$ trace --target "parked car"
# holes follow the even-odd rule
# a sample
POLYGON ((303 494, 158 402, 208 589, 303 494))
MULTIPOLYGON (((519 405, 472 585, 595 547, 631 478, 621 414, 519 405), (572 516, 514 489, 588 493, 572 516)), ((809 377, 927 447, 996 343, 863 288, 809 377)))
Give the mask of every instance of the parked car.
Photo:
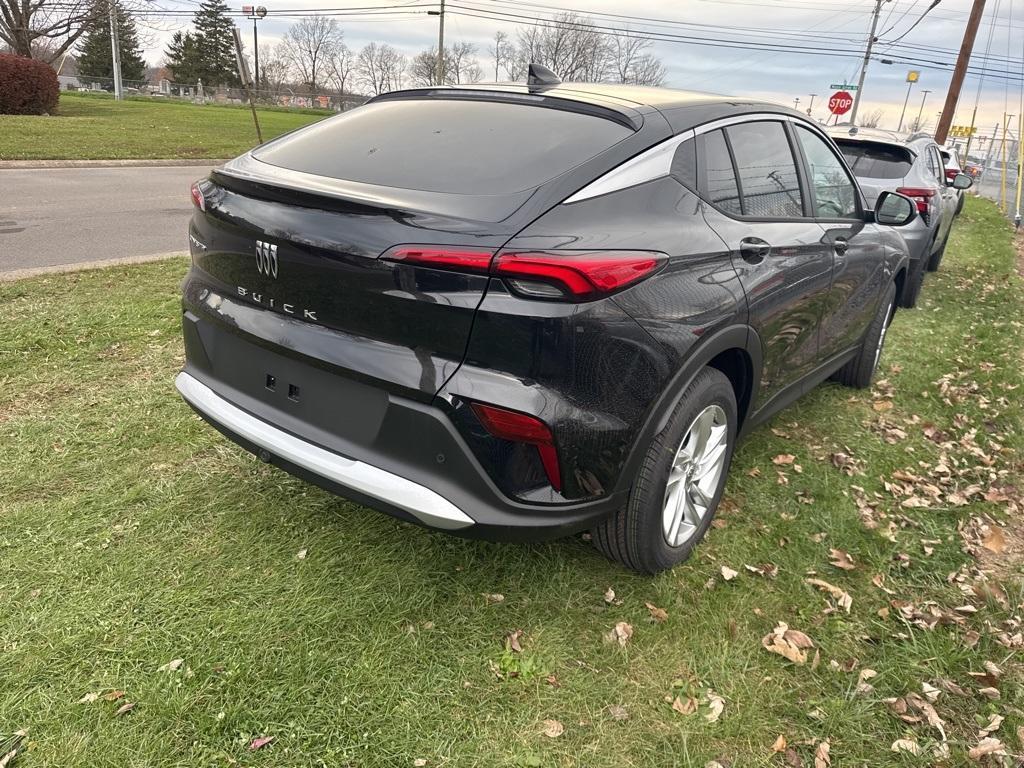
POLYGON ((972 182, 969 176, 959 174, 953 186, 948 184, 938 145, 928 136, 921 134, 909 136, 885 130, 841 127, 829 130, 858 179, 870 206, 882 191, 894 190, 914 200, 920 215, 915 222, 901 230, 911 255, 911 268, 899 298, 900 307, 914 307, 922 288, 925 271, 935 271, 941 262, 956 213, 956 189, 967 189, 972 182))
POLYGON ((955 181, 957 176, 965 172, 962 167, 960 162, 958 150, 954 147, 950 146, 940 146, 940 152, 944 165, 947 184, 952 184, 957 198, 957 202, 955 214, 959 215, 963 209, 965 196, 965 189, 960 189, 955 187, 955 181))
POLYGON ((897 291, 907 279, 908 255, 895 227, 914 224, 917 209, 907 196, 881 192, 869 208, 841 155, 818 125, 792 109, 747 100, 630 86, 558 84, 532 67, 531 85, 479 85, 401 90, 263 145, 228 163, 191 188, 195 207, 189 230, 192 264, 183 285, 184 369, 175 380, 181 395, 213 426, 263 459, 344 496, 416 523, 472 537, 518 540, 562 536, 591 528, 597 548, 630 568, 650 574, 683 561, 709 528, 738 439, 830 375, 848 386, 867 387, 878 364, 897 291))

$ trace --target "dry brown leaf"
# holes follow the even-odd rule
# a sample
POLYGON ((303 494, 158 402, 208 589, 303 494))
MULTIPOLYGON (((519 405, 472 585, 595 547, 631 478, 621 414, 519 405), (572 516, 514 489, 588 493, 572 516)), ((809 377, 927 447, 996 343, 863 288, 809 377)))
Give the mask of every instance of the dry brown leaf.
POLYGON ((486 604, 490 605, 504 602, 505 598, 504 594, 498 593, 482 593, 486 604))
POLYGON ((100 693, 90 692, 84 695, 79 699, 77 703, 82 704, 95 703, 100 697, 100 693))
POLYGON ((815 578, 807 578, 804 582, 819 589, 826 592, 836 599, 838 605, 848 613, 850 612, 852 605, 852 597, 844 590, 823 580, 815 578))
POLYGON ((1005 747, 1001 741, 994 737, 985 737, 979 741, 977 745, 969 750, 968 755, 972 760, 980 761, 984 757, 988 755, 1006 755, 1005 747))
POLYGON ((180 658, 176 658, 159 667, 157 671, 164 672, 173 672, 178 670, 183 665, 183 659, 180 658))
POLYGON ((994 687, 987 687, 981 688, 978 692, 987 698, 991 700, 998 700, 1001 698, 1001 694, 999 690, 994 687))
POLYGON ((831 765, 830 748, 830 744, 828 740, 825 740, 818 745, 815 752, 815 768, 827 768, 831 765))
POLYGON ((263 736, 252 739, 249 745, 249 751, 255 751, 260 749, 271 743, 277 737, 271 736, 263 736))
POLYGON ((603 598, 606 604, 613 604, 616 598, 616 594, 614 590, 610 587, 608 587, 605 592, 603 598))
POLYGON ((613 720, 622 721, 629 718, 629 714, 626 708, 621 705, 610 705, 608 708, 609 715, 613 720))
POLYGON ((771 748, 772 753, 777 753, 785 751, 787 747, 787 741, 784 735, 780 734, 777 738, 773 744, 771 748))
POLYGON ((628 622, 618 622, 614 627, 606 636, 606 640, 610 642, 617 642, 620 647, 625 647, 633 635, 633 628, 628 622))
POLYGON ((418 758, 413 761, 414 768, 424 768, 427 764, 427 760, 423 758, 418 758))
POLYGON ((830 551, 830 563, 835 567, 844 570, 854 570, 856 566, 851 556, 843 550, 832 548, 830 551))
POLYGON ((543 735, 549 738, 556 738, 561 736, 564 732, 564 726, 560 721, 553 719, 545 719, 543 722, 544 727, 542 731, 543 735))
POLYGON ((897 739, 891 746, 891 752, 906 752, 915 756, 920 754, 920 748, 917 742, 910 739, 897 739))
POLYGON ((712 723, 717 722, 724 710, 725 702, 724 698, 718 695, 712 690, 708 689, 705 694, 710 711, 704 716, 707 721, 712 723))
POLYGON ((115 712, 115 716, 122 716, 133 710, 136 706, 136 703, 132 702, 128 702, 119 707, 115 712))
POLYGON ((645 606, 649 611, 652 620, 658 623, 664 623, 668 618, 668 613, 663 609, 649 602, 645 602, 645 606))
POLYGON ((305 560, 308 554, 308 549, 304 548, 297 552, 296 557, 297 560, 305 560))
POLYGON ((768 651, 779 654, 791 661, 798 664, 806 663, 807 659, 806 649, 814 647, 813 642, 808 636, 798 630, 790 629, 787 624, 780 622, 773 631, 762 638, 762 645, 768 651))
POLYGON ((989 721, 979 732, 979 738, 983 738, 998 730, 1004 720, 1004 716, 999 714, 991 714, 989 721))
POLYGON ((102 698, 106 701, 111 702, 119 700, 125 696, 125 692, 120 690, 114 690, 102 695, 102 698))
POLYGON ((690 715, 697 711, 698 703, 694 698, 688 696, 685 700, 677 695, 673 700, 671 706, 672 709, 682 715, 690 715))
POLYGON ((797 457, 791 454, 779 454, 772 458, 772 463, 778 466, 787 465, 792 465, 797 457))
POLYGON ((521 640, 524 635, 524 631, 521 629, 515 629, 506 636, 505 641, 507 647, 512 651, 518 653, 522 652, 521 640))
POLYGON ((982 539, 981 546, 996 554, 1002 554, 1006 549, 1007 544, 1003 528, 994 525, 990 525, 987 532, 982 539))
POLYGON ((724 581, 731 581, 738 575, 737 571, 727 566, 723 565, 720 570, 721 575, 724 581))

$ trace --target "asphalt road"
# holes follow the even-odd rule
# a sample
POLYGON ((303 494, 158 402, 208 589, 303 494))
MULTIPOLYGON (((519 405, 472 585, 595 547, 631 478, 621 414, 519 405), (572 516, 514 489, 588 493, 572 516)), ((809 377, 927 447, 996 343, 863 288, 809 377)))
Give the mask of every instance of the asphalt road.
POLYGON ((191 207, 189 188, 191 182, 206 175, 210 169, 204 166, 180 167, 121 167, 0 169, 0 273, 109 260, 187 251, 187 223, 191 207))

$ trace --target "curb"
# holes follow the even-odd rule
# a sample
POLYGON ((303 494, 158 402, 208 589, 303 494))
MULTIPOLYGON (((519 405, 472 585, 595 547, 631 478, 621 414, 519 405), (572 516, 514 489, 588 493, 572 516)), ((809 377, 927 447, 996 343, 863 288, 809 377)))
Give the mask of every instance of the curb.
POLYGON ((229 160, 221 159, 169 159, 115 160, 0 160, 0 170, 9 169, 16 170, 35 169, 73 168, 109 168, 132 167, 187 167, 194 166, 211 168, 225 164, 229 160))
POLYGON ((39 276, 65 274, 117 266, 142 264, 187 256, 187 252, 181 251, 171 252, 141 256, 114 258, 110 259, 59 265, 4 271, 0 271, 0 283, 6 283, 39 276))

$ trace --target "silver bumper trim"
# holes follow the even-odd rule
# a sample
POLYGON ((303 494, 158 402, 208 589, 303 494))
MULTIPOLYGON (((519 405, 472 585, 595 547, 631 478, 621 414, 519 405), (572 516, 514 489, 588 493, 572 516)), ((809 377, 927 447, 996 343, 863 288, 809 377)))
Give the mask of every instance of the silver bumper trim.
POLYGON ((459 508, 433 490, 400 476, 363 462, 347 458, 301 439, 249 414, 233 405, 188 373, 180 372, 175 381, 176 388, 185 400, 208 418, 267 451, 326 479, 406 511, 428 526, 448 530, 460 529, 473 525, 475 521, 459 508))

